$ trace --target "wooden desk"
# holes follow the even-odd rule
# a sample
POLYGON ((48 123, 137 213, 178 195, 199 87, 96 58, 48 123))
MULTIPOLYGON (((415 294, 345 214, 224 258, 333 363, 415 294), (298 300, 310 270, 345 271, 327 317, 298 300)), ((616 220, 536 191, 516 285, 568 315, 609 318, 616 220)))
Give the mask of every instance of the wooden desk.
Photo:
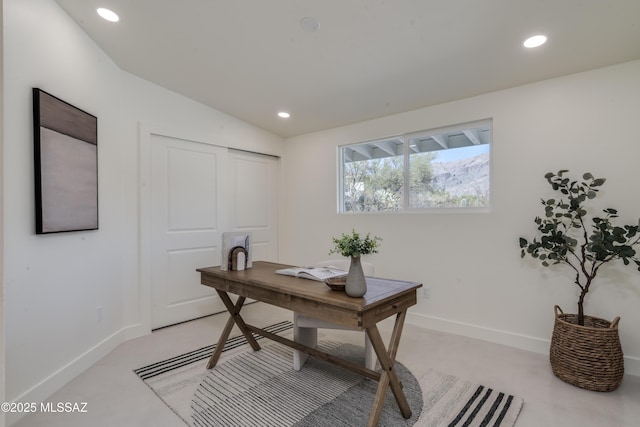
POLYGON ((229 312, 230 316, 207 366, 208 370, 215 366, 233 326, 237 325, 254 351, 261 349, 251 332, 286 345, 342 367, 379 382, 368 424, 372 427, 378 423, 387 389, 391 388, 402 415, 406 418, 411 418, 411 411, 394 368, 394 364, 408 307, 416 305, 416 290, 423 285, 416 283, 367 277, 367 293, 361 298, 352 298, 341 292, 331 291, 324 283, 277 274, 276 270, 291 266, 265 262, 254 262, 252 268, 242 271, 222 271, 218 266, 198 269, 201 274, 201 283, 215 289, 229 312), (244 323, 240 312, 246 298, 253 299, 366 332, 370 339, 381 367, 381 371, 375 371, 244 323), (377 327, 378 322, 395 314, 396 318, 388 349, 385 346, 377 327), (228 292, 240 296, 235 304, 231 301, 228 292))

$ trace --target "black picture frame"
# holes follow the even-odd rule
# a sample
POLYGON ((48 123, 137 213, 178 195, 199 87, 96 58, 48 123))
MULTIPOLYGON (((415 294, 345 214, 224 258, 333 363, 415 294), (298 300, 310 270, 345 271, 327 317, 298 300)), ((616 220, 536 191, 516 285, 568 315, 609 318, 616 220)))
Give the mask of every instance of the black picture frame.
POLYGON ((44 234, 98 229, 98 158, 97 117, 86 112, 38 88, 33 88, 34 144, 35 182, 35 211, 36 234, 44 234))

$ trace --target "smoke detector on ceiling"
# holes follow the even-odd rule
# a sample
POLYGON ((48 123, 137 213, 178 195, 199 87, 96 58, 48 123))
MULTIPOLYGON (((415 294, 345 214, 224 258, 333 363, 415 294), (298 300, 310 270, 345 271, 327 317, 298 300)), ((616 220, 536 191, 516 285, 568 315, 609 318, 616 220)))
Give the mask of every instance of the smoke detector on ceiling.
POLYGON ((319 31, 320 24, 317 19, 316 19, 312 17, 305 17, 300 20, 300 25, 303 30, 307 32, 315 32, 319 31))

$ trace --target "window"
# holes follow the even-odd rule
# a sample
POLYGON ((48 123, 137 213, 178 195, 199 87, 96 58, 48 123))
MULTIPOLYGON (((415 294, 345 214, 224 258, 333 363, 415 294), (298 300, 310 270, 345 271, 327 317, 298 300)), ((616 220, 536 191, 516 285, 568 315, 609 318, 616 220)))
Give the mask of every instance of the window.
POLYGON ((490 200, 490 165, 491 121, 483 121, 453 127, 431 130, 340 147, 340 212, 390 212, 450 208, 457 209, 488 208, 490 200))

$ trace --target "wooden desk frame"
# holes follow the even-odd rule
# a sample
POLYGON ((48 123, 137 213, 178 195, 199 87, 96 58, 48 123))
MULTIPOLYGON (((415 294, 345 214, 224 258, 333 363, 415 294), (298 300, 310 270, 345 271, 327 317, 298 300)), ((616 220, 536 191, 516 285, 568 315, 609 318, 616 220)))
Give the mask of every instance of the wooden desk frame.
POLYGON ((339 366, 379 382, 368 423, 372 427, 378 424, 387 389, 391 388, 403 417, 409 419, 412 413, 394 368, 395 360, 408 308, 416 304, 416 291, 422 284, 374 278, 367 278, 368 290, 363 298, 351 298, 342 293, 332 291, 322 283, 276 274, 275 270, 289 266, 265 262, 254 262, 252 268, 244 271, 222 271, 217 267, 202 268, 197 270, 201 275, 201 284, 215 289, 230 314, 229 318, 219 338, 216 348, 207 365, 207 369, 213 368, 217 363, 223 348, 234 326, 237 325, 253 350, 257 352, 261 348, 251 333, 259 335, 339 366), (381 371, 374 371, 362 366, 245 323, 240 313, 246 297, 360 330, 364 330, 370 339, 381 367, 381 371), (387 350, 377 327, 378 322, 396 314, 395 323, 387 350), (227 293, 239 295, 235 305, 227 293))

